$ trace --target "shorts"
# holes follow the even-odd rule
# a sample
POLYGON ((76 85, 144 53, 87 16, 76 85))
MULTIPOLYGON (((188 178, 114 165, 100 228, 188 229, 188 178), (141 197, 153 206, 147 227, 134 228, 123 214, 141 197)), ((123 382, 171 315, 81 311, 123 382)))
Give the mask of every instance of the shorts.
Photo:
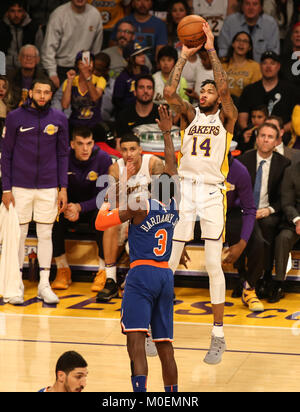
POLYGON ((190 179, 187 185, 186 183, 186 179, 181 180, 181 199, 179 211, 179 221, 175 227, 174 231, 173 240, 188 242, 194 238, 194 228, 197 217, 200 219, 201 233, 202 240, 203 239, 219 240, 221 236, 225 239, 225 226, 227 205, 226 198, 226 191, 215 185, 212 185, 193 182, 190 179))
POLYGON ((12 187, 12 193, 15 199, 15 205, 20 224, 27 224, 33 220, 37 223, 48 224, 53 224, 57 216, 58 210, 57 200, 58 194, 57 188, 41 189, 32 189, 17 187, 12 187))
POLYGON ((153 341, 173 341, 173 304, 174 282, 173 272, 169 269, 156 267, 148 265, 139 265, 129 270, 126 280, 125 288, 121 310, 121 327, 124 334, 138 331, 148 333, 149 329, 149 325, 151 325, 151 329, 153 341))

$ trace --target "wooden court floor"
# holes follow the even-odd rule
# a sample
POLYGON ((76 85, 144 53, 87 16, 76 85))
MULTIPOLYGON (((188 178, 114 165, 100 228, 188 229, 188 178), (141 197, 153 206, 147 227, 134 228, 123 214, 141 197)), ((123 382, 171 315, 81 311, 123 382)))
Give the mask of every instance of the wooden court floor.
MULTIPOLYGON (((41 388, 53 384, 55 377, 54 371, 57 358, 66 350, 77 350, 87 359, 89 372, 85 391, 94 392, 131 392, 130 373, 130 366, 126 349, 126 338, 121 334, 119 322, 121 298, 117 298, 106 304, 97 304, 88 283, 73 283, 67 291, 57 291, 61 302, 56 305, 46 305, 36 299, 37 284, 25 281, 25 303, 18 307, 0 302, 0 392, 36 392, 41 388)), ((265 312, 257 314, 250 313, 239 299, 230 298, 231 290, 227 291, 225 314, 225 334, 227 349, 220 364, 215 366, 204 364, 203 359, 210 343, 211 315, 208 290, 204 289, 175 288, 177 301, 174 307, 174 346, 179 375, 179 391, 184 392, 279 392, 283 391, 298 392, 300 387, 300 294, 289 294, 277 304, 265 304, 265 312)), ((149 367, 148 392, 163 392, 163 386, 159 358, 148 358, 149 367)))

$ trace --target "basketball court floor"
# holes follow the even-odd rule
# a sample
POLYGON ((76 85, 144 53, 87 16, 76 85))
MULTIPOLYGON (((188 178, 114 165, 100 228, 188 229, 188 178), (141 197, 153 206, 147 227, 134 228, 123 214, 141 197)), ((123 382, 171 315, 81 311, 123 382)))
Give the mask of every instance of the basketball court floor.
MULTIPOLYGON (((82 354, 87 361, 89 372, 85 391, 94 392, 131 392, 130 365, 126 349, 126 337, 121 334, 119 320, 122 297, 116 298, 105 304, 95 303, 95 295, 90 290, 91 284, 86 282, 73 283, 67 291, 57 291, 61 302, 56 305, 47 305, 36 299, 37 283, 25 281, 25 303, 21 306, 0 303, 0 392, 35 392, 44 387, 53 384, 55 379, 55 365, 58 358, 64 351, 75 350, 82 354)), ((286 294, 286 298, 275 304, 265 303, 265 312, 253 314, 244 306, 239 298, 231 298, 231 290, 227 290, 227 295, 224 320, 227 349, 220 364, 214 366, 205 364, 203 360, 210 343, 210 334, 212 317, 208 290, 204 289, 175 287, 177 301, 174 307, 174 345, 179 375, 179 392, 231 392, 300 391, 300 295, 295 293, 286 294)), ((148 358, 149 367, 148 392, 164 392, 160 364, 158 357, 148 358)))

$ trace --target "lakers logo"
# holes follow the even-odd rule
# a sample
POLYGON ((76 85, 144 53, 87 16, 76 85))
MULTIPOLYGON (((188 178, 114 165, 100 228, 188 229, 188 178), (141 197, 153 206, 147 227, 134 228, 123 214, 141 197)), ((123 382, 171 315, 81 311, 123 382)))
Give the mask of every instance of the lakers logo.
POLYGON ((87 176, 87 180, 92 181, 96 181, 98 177, 98 173, 94 171, 90 171, 87 176))
POLYGON ((57 133, 58 129, 58 127, 54 125, 50 124, 46 126, 44 130, 44 134, 45 133, 49 135, 55 135, 53 134, 57 133))

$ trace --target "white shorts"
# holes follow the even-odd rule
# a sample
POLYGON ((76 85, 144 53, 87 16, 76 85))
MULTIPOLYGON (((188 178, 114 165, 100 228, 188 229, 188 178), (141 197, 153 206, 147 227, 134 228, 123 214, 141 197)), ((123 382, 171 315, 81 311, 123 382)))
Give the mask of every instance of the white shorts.
POLYGON ((16 187, 12 187, 12 193, 15 199, 15 205, 20 224, 25 224, 30 222, 33 220, 38 223, 53 224, 57 216, 58 210, 57 200, 58 194, 57 188, 41 189, 32 189, 16 187))
POLYGON ((225 237, 225 220, 227 207, 226 196, 226 191, 215 185, 209 185, 193 181, 190 179, 181 179, 181 200, 179 210, 179 221, 175 227, 173 238, 173 240, 188 242, 194 238, 194 228, 197 217, 200 219, 201 233, 202 240, 203 239, 219 240, 221 236, 225 237))

